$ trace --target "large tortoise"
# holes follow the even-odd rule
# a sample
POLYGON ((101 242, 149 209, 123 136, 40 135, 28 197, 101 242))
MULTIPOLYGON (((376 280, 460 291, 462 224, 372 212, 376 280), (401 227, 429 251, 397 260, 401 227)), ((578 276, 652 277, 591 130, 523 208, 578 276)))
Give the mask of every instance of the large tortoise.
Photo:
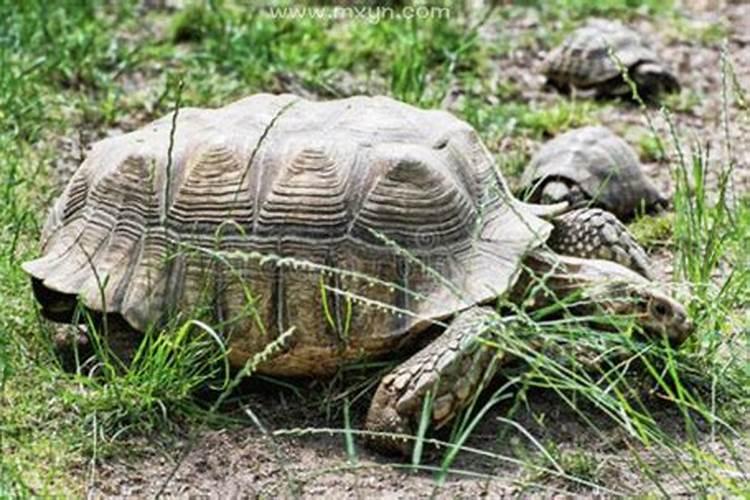
POLYGON ((679 91, 680 85, 677 79, 669 69, 661 63, 658 56, 640 34, 618 22, 600 19, 591 19, 582 27, 574 31, 557 47, 550 52, 543 62, 542 71, 550 85, 567 94, 574 88, 584 91, 591 91, 598 97, 626 97, 631 95, 631 88, 622 77, 622 68, 627 69, 629 76, 636 85, 640 96, 647 100, 653 100, 662 92, 669 93, 679 91))
POLYGON ((589 205, 599 207, 613 213, 620 219, 630 219, 640 210, 649 211, 659 210, 666 207, 668 200, 644 174, 636 153, 628 143, 605 126, 587 126, 571 130, 545 143, 532 158, 521 178, 521 186, 528 200, 534 203, 556 203, 565 201, 574 206, 589 205))
MULTIPOLYGON (((609 314, 632 314, 641 330, 679 345, 693 330, 683 307, 635 271, 608 261, 589 259, 602 251, 597 245, 557 248, 578 257, 560 256, 544 246, 553 224, 560 207, 527 205, 513 198, 493 164, 493 159, 469 125, 444 112, 420 110, 385 97, 361 97, 314 103, 288 94, 252 96, 219 109, 181 109, 173 129, 170 115, 129 134, 97 142, 54 205, 42 234, 42 257, 24 264, 44 315, 57 322, 73 321, 78 303, 94 314, 121 319, 132 338, 167 319, 209 310, 230 349, 229 360, 238 367, 286 332, 293 331, 283 349, 256 368, 262 374, 320 376, 332 374, 345 362, 390 355, 417 343, 425 346, 381 381, 368 414, 366 428, 374 432, 410 432, 428 390, 433 392, 432 420, 438 427, 454 417, 500 354, 475 340, 498 330, 487 326, 496 319, 495 304, 499 297, 519 298, 528 307, 540 307, 554 299, 542 292, 527 297, 522 290, 533 277, 545 272, 549 289, 564 295, 579 291, 609 314), (437 330, 442 332, 429 343, 420 342, 437 330)), ((390 449, 402 449, 396 440, 374 440, 390 449)), ((576 231, 601 231, 600 225, 575 227, 576 231)))

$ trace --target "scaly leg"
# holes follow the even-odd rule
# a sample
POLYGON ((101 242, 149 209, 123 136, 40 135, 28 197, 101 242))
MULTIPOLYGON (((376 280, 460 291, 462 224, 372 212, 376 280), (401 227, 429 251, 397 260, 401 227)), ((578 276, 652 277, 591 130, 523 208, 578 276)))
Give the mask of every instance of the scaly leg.
POLYGON ((553 251, 560 254, 582 258, 593 258, 614 261, 637 272, 648 279, 654 280, 653 266, 644 250, 624 225, 612 213, 596 208, 586 208, 571 211, 558 216, 553 220, 554 228, 547 243, 553 251))
MULTIPOLYGON (((486 376, 491 376, 503 360, 501 352, 477 340, 490 330, 490 324, 495 314, 491 307, 474 307, 458 314, 440 336, 384 377, 375 394, 368 413, 365 426, 368 431, 413 435, 420 417, 424 401, 429 391, 432 398, 431 417, 433 428, 438 428, 450 421, 460 410, 466 406, 486 376)), ((413 441, 381 436, 370 436, 367 444, 382 451, 407 454, 412 449, 413 441)))

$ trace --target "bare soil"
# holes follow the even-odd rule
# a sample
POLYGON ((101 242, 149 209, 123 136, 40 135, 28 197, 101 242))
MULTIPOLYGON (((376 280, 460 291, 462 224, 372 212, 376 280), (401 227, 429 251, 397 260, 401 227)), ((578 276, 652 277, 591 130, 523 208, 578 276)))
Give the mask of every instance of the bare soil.
MULTIPOLYGON (((460 453, 443 485, 434 481, 444 450, 429 447, 420 470, 409 469, 408 461, 368 451, 355 437, 355 457, 347 456, 341 417, 328 421, 323 411, 292 395, 255 388, 244 400, 264 425, 265 432, 256 426, 198 430, 196 434, 177 436, 169 441, 140 439, 128 445, 133 455, 104 459, 91 471, 80 471, 91 476, 87 491, 95 496, 205 496, 215 498, 457 498, 499 498, 509 496, 561 497, 630 495, 659 491, 638 468, 633 453, 653 470, 670 495, 693 495, 699 489, 676 464, 675 457, 665 450, 640 446, 608 417, 583 400, 570 406, 550 391, 536 390, 528 392, 523 409, 514 415, 514 426, 502 419, 511 409, 511 402, 498 405, 488 413, 465 444, 467 450, 460 453), (544 459, 536 443, 544 445, 564 472, 556 472, 556 464, 544 459), (593 422, 588 425, 578 412, 593 422)), ((677 409, 664 405, 657 394, 646 403, 664 433, 678 443, 686 438, 677 409)), ((731 463, 732 457, 717 437, 711 438, 708 424, 698 420, 699 446, 731 463)), ((737 439, 734 452, 739 456, 740 471, 750 465, 750 447, 737 439)), ((355 409, 355 418, 364 416, 363 408, 355 409)))

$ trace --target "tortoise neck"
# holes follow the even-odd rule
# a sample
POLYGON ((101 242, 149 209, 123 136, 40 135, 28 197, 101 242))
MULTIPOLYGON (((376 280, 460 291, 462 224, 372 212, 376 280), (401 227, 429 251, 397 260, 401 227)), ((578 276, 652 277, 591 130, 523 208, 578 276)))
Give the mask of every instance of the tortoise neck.
POLYGON ((526 309, 537 309, 549 306, 575 290, 576 283, 581 284, 576 278, 576 269, 570 267, 576 267, 574 262, 567 262, 568 258, 543 248, 537 248, 528 253, 524 258, 521 273, 510 295, 513 301, 521 305, 526 309))
POLYGON ((633 286, 652 286, 651 282, 637 273, 614 262, 594 259, 585 259, 557 254, 545 248, 538 248, 529 252, 524 258, 521 275, 514 286, 511 296, 526 308, 535 309, 551 305, 573 294, 585 291, 587 296, 593 301, 607 299, 609 294, 616 295, 624 293, 621 289, 633 286))

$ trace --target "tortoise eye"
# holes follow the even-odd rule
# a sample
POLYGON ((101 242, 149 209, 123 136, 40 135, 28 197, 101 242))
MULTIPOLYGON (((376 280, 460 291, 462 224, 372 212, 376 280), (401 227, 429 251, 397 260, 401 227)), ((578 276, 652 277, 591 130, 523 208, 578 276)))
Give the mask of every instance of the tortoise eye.
POLYGON ((668 315, 669 313, 669 307, 661 301, 657 301, 653 306, 653 310, 656 315, 660 317, 664 317, 668 315))

